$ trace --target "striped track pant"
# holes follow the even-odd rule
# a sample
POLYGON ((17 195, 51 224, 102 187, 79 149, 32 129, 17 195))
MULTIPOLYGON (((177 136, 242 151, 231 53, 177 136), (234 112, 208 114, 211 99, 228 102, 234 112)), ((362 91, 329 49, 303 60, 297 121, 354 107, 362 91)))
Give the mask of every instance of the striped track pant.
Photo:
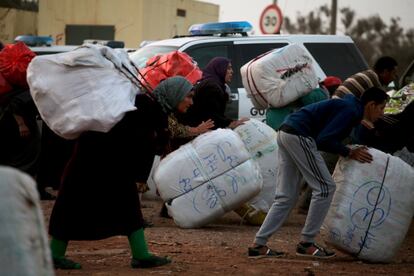
POLYGON ((302 177, 308 184, 312 191, 312 197, 308 213, 305 224, 302 230, 302 241, 309 242, 313 242, 315 237, 318 233, 329 208, 335 189, 335 184, 329 171, 320 153, 318 152, 315 141, 311 138, 294 135, 279 130, 277 141, 279 146, 278 153, 278 170, 276 192, 276 197, 267 215, 265 220, 256 235, 255 243, 259 245, 265 245, 272 234, 276 232, 283 224, 292 209, 295 205, 299 195, 302 177))

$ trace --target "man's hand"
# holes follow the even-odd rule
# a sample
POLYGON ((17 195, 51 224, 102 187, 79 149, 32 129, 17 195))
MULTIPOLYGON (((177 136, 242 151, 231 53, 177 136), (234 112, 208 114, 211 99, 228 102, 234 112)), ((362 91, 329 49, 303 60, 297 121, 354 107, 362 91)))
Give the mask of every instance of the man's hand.
POLYGON ((373 159, 372 155, 368 152, 368 148, 365 146, 359 146, 350 149, 349 158, 356 160, 362 163, 371 163, 373 159))

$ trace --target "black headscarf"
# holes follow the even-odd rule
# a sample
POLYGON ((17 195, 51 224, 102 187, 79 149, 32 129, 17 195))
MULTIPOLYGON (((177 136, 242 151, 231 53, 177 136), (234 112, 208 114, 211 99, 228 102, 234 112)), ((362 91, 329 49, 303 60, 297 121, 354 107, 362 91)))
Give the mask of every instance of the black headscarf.
POLYGON ((215 57, 207 64, 203 71, 202 80, 209 79, 213 79, 225 92, 225 78, 228 66, 229 65, 231 61, 227 58, 221 57, 215 57))

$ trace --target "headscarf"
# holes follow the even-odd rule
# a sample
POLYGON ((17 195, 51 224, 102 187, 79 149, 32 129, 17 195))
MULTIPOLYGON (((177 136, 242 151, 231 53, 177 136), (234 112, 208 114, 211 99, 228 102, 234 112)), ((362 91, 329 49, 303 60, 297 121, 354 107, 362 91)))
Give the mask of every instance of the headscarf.
POLYGON ((207 64, 203 71, 203 72, 202 80, 209 79, 213 79, 225 92, 225 78, 228 66, 231 61, 227 58, 221 57, 215 57, 207 64))
POLYGON ((193 86, 188 80, 183 77, 178 76, 168 78, 160 83, 155 89, 153 93, 157 99, 161 106, 164 112, 168 114, 172 112, 176 109, 178 105, 187 95, 193 88, 193 86))

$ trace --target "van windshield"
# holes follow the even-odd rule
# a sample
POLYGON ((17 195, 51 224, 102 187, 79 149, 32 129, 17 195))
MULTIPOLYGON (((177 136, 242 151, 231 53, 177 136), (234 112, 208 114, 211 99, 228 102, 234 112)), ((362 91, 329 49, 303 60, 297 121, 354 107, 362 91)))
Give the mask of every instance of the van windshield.
POLYGON ((130 58, 133 62, 138 68, 142 68, 145 67, 147 60, 156 55, 168 53, 172 51, 178 50, 178 47, 170 46, 153 46, 149 45, 139 49, 130 55, 130 58))
POLYGON ((326 43, 304 43, 305 46, 309 51, 318 63, 327 76, 336 76, 342 79, 343 81, 350 76, 354 74, 368 69, 368 66, 363 57, 356 46, 352 43, 330 43, 327 46, 326 43))

